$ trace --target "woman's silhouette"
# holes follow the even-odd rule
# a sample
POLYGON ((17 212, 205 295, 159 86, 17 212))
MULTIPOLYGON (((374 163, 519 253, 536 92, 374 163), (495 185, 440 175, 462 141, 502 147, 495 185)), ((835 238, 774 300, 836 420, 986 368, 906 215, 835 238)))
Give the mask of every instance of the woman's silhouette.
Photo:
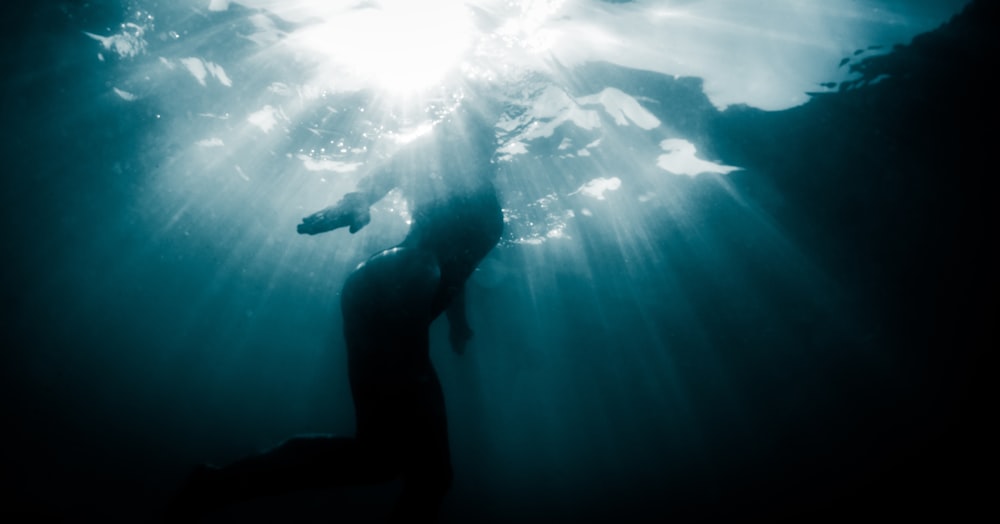
POLYGON ((392 514, 393 520, 424 521, 434 519, 452 479, 444 398, 429 356, 429 324, 444 311, 449 319, 451 345, 460 354, 472 334, 465 316, 464 284, 481 260, 497 244, 504 222, 493 182, 495 139, 492 119, 462 104, 436 124, 432 132, 406 146, 391 162, 375 170, 359 182, 357 190, 344 196, 338 203, 304 218, 297 232, 312 235, 346 227, 355 233, 370 221, 369 207, 397 187, 408 199, 412 213, 411 229, 402 243, 373 256, 356 269, 345 282, 341 298, 350 383, 357 417, 356 437, 310 436, 294 437, 272 449, 221 468, 205 466, 197 469, 170 508, 173 514, 189 514, 244 499, 312 487, 386 482, 401 476, 404 488, 392 514))

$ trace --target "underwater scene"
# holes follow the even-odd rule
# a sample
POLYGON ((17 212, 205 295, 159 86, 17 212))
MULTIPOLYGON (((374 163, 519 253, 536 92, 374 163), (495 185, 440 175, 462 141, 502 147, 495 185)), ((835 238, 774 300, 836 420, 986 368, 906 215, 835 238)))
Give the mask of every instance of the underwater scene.
POLYGON ((991 72, 997 70, 997 3, 986 0, 174 0, 50 0, 10 3, 1 23, 9 44, 3 55, 2 225, 7 239, 2 264, 3 517, 4 522, 656 522, 966 520, 986 504, 986 403, 981 353, 996 345, 990 304, 996 302, 988 181, 994 148, 991 72))

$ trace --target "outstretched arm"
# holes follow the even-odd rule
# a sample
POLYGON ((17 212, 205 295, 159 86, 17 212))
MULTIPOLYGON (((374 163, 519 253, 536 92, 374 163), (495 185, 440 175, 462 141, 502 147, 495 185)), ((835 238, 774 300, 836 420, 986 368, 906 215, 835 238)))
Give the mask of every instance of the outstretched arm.
POLYGON ((369 207, 382 198, 398 184, 394 172, 390 170, 377 170, 359 181, 357 191, 348 193, 337 203, 304 218, 297 228, 297 233, 313 235, 337 229, 343 227, 349 227, 349 231, 353 234, 369 223, 370 219, 369 207))

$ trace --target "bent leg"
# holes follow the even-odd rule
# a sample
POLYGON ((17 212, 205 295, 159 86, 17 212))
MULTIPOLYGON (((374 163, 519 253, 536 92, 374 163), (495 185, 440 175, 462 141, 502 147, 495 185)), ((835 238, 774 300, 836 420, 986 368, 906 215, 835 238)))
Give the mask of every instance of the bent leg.
POLYGON ((242 500, 315 487, 383 482, 402 474, 404 478, 403 494, 393 515, 408 521, 432 519, 451 483, 451 473, 443 395, 429 358, 429 324, 433 318, 431 304, 440 284, 440 272, 434 255, 412 248, 395 248, 376 255, 356 270, 345 285, 342 300, 351 385, 357 414, 358 438, 319 436, 293 438, 274 448, 221 468, 203 467, 193 474, 167 512, 181 518, 242 500))
POLYGON ((223 467, 202 466, 193 473, 171 504, 169 513, 177 517, 200 514, 236 502, 271 495, 277 495, 304 489, 385 482, 398 476, 400 469, 390 450, 382 449, 358 439, 316 435, 294 437, 269 450, 245 458, 223 467))
POLYGON ((404 451, 402 474, 403 489, 390 519, 398 522, 429 522, 436 516, 445 496, 451 487, 453 476, 450 454, 444 398, 439 382, 435 376, 412 394, 420 401, 420 408, 408 422, 410 429, 403 447, 404 451))
POLYGON ((357 416, 358 438, 379 448, 396 450, 404 481, 403 492, 393 512, 393 519, 411 522, 432 520, 450 486, 452 477, 444 400, 440 385, 429 358, 429 326, 434 316, 432 304, 439 288, 440 274, 436 259, 428 252, 411 248, 395 248, 375 256, 353 273, 344 287, 342 302, 352 388, 357 416))

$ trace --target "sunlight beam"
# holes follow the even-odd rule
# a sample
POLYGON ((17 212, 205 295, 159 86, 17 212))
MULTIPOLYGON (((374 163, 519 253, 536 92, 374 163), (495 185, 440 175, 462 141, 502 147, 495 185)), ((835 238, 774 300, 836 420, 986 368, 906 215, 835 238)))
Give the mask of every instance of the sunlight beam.
POLYGON ((343 11, 293 33, 290 38, 294 44, 317 53, 328 62, 329 71, 335 74, 346 74, 356 81, 376 86, 380 89, 395 94, 410 94, 434 86, 458 65, 470 46, 473 33, 471 14, 466 6, 459 2, 415 2, 398 0, 365 5, 343 11))

